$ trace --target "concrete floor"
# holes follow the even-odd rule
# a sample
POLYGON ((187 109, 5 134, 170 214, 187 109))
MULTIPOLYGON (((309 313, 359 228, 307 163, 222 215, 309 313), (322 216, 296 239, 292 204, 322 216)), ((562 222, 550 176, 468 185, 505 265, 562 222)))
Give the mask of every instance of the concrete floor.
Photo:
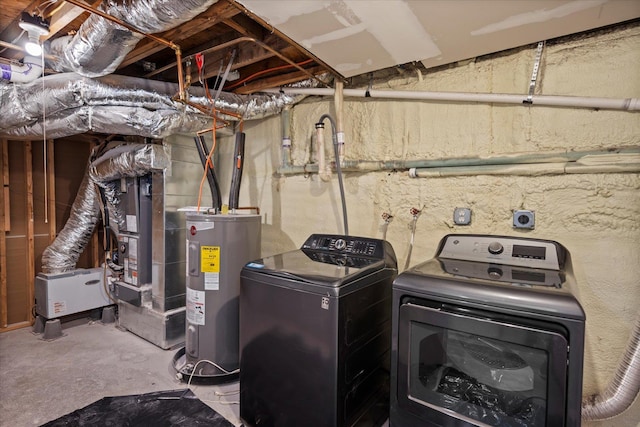
MULTIPOLYGON (((63 323, 64 337, 48 342, 31 333, 30 327, 0 334, 0 426, 38 426, 108 396, 120 396, 186 388, 186 384, 178 381, 170 364, 177 350, 163 350, 131 333, 118 329, 115 324, 107 325, 86 318, 63 323)), ((235 425, 240 426, 238 397, 239 383, 237 381, 217 386, 190 385, 197 397, 235 425)))

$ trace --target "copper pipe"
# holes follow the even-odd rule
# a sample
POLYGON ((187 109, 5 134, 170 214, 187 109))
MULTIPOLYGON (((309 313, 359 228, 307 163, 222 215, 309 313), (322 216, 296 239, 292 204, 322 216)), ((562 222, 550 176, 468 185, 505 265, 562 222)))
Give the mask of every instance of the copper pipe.
POLYGON ((246 207, 239 207, 234 209, 237 210, 255 210, 257 215, 260 215, 260 208, 256 206, 248 206, 246 207))
POLYGON ((178 75, 179 95, 179 99, 183 102, 186 98, 186 92, 184 84, 184 79, 182 65, 181 51, 179 47, 176 46, 175 52, 176 58, 178 64, 177 71, 178 75))
MULTIPOLYGON (((227 48, 244 41, 251 41, 250 37, 239 37, 239 38, 211 47, 202 51, 197 53, 205 54, 213 52, 227 48)), ((160 73, 170 69, 176 66, 178 64, 175 62, 155 70, 143 76, 145 78, 149 78, 160 73)), ((184 58, 184 60, 192 59, 196 55, 189 55, 184 58)))
MULTIPOLYGON (((301 71, 305 74, 323 84, 326 86, 330 86, 330 84, 312 74, 302 67, 276 50, 272 48, 263 42, 252 37, 244 36, 233 40, 204 50, 198 53, 208 53, 223 49, 242 42, 252 42, 257 44, 264 49, 272 53, 284 61, 301 71)), ((178 63, 174 63, 153 71, 143 77, 147 78, 172 68, 178 63)), ((186 58, 190 58, 194 55, 190 55, 186 58)))

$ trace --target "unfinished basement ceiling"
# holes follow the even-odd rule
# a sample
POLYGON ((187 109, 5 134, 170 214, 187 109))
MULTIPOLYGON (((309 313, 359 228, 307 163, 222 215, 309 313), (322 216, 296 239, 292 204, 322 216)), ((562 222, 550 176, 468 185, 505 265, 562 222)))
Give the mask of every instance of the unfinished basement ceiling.
MULTIPOLYGON (((185 73, 189 74, 193 86, 201 85, 200 80, 213 84, 229 65, 228 78, 223 90, 240 94, 249 94, 317 77, 320 87, 331 83, 330 75, 346 78, 407 63, 421 62, 427 68, 439 66, 540 41, 640 18, 640 0, 370 0, 212 0, 211 6, 199 15, 155 36, 180 45, 185 73), (202 75, 198 75, 195 57, 199 52, 204 55, 205 69, 202 75)), ((25 55, 20 49, 27 37, 18 26, 22 12, 38 13, 51 21, 51 30, 46 39, 50 42, 78 31, 89 16, 88 12, 64 0, 2 0, 0 11, 0 61, 20 61, 25 55)), ((175 52, 170 48, 149 38, 143 38, 118 66, 113 73, 174 83, 178 81, 175 52)), ((104 7, 108 4, 137 3, 145 0, 84 0, 93 7, 104 7)))
POLYGON ((640 17, 640 0, 495 0, 487 1, 465 0, 378 0, 374 1, 354 0, 238 0, 252 12, 309 51, 345 77, 349 77, 419 60, 429 68, 537 42, 630 20, 640 17))

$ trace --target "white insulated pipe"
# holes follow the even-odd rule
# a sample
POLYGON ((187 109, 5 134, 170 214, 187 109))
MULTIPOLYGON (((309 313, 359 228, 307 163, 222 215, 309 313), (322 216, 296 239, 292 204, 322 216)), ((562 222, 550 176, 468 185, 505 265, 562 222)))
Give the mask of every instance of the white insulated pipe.
POLYGON ((16 83, 28 83, 33 81, 42 75, 42 60, 43 59, 31 56, 25 56, 22 65, 14 64, 0 64, 0 79, 4 79, 16 83))
POLYGON ((322 181, 327 182, 331 180, 331 168, 330 164, 326 162, 325 157, 324 127, 324 123, 318 123, 315 125, 316 129, 316 143, 318 159, 318 172, 320 177, 322 181))
POLYGON ((344 99, 343 95, 344 91, 344 83, 340 79, 336 79, 335 86, 334 99, 334 103, 336 120, 336 133, 338 140, 338 147, 339 161, 341 164, 344 160, 344 153, 345 143, 343 121, 344 99))
MULTIPOLYGON (((420 100, 442 102, 459 102, 494 103, 549 106, 558 107, 635 111, 640 110, 640 98, 607 98, 549 95, 534 95, 529 102, 527 96, 518 94, 447 92, 381 90, 350 89, 343 89, 343 96, 366 98, 420 100)), ((280 89, 268 89, 263 92, 323 96, 331 96, 335 94, 335 90, 330 88, 284 88, 280 89)))

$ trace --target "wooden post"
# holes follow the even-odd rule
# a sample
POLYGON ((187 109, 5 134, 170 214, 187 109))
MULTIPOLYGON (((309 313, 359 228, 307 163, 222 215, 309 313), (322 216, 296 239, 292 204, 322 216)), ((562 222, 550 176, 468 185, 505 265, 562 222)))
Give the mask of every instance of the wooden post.
POLYGON ((56 225, 56 203, 55 188, 54 145, 54 140, 47 140, 47 168, 46 175, 47 173, 48 211, 49 237, 50 244, 54 240, 57 234, 56 225))
POLYGON ((10 231, 10 205, 9 182, 9 167, 8 144, 8 139, 1 139, 2 145, 2 167, 3 183, 4 203, 2 208, 4 212, 4 231, 6 232, 10 231))
POLYGON ((7 139, 0 139, 0 165, 2 165, 2 170, 0 174, 0 182, 2 189, 0 192, 0 278, 0 328, 6 328, 8 324, 7 291, 7 274, 6 270, 7 266, 6 247, 6 232, 7 228, 6 209, 8 205, 8 194, 4 191, 9 188, 4 186, 8 184, 8 161, 7 157, 8 143, 7 139))
POLYGON ((30 317, 34 303, 35 262, 34 245, 34 214, 33 191, 33 170, 32 147, 31 141, 26 141, 24 145, 24 160, 25 182, 26 208, 27 227, 26 231, 27 245, 27 256, 26 260, 27 270, 27 313, 29 317, 25 319, 33 325, 34 319, 30 317))

